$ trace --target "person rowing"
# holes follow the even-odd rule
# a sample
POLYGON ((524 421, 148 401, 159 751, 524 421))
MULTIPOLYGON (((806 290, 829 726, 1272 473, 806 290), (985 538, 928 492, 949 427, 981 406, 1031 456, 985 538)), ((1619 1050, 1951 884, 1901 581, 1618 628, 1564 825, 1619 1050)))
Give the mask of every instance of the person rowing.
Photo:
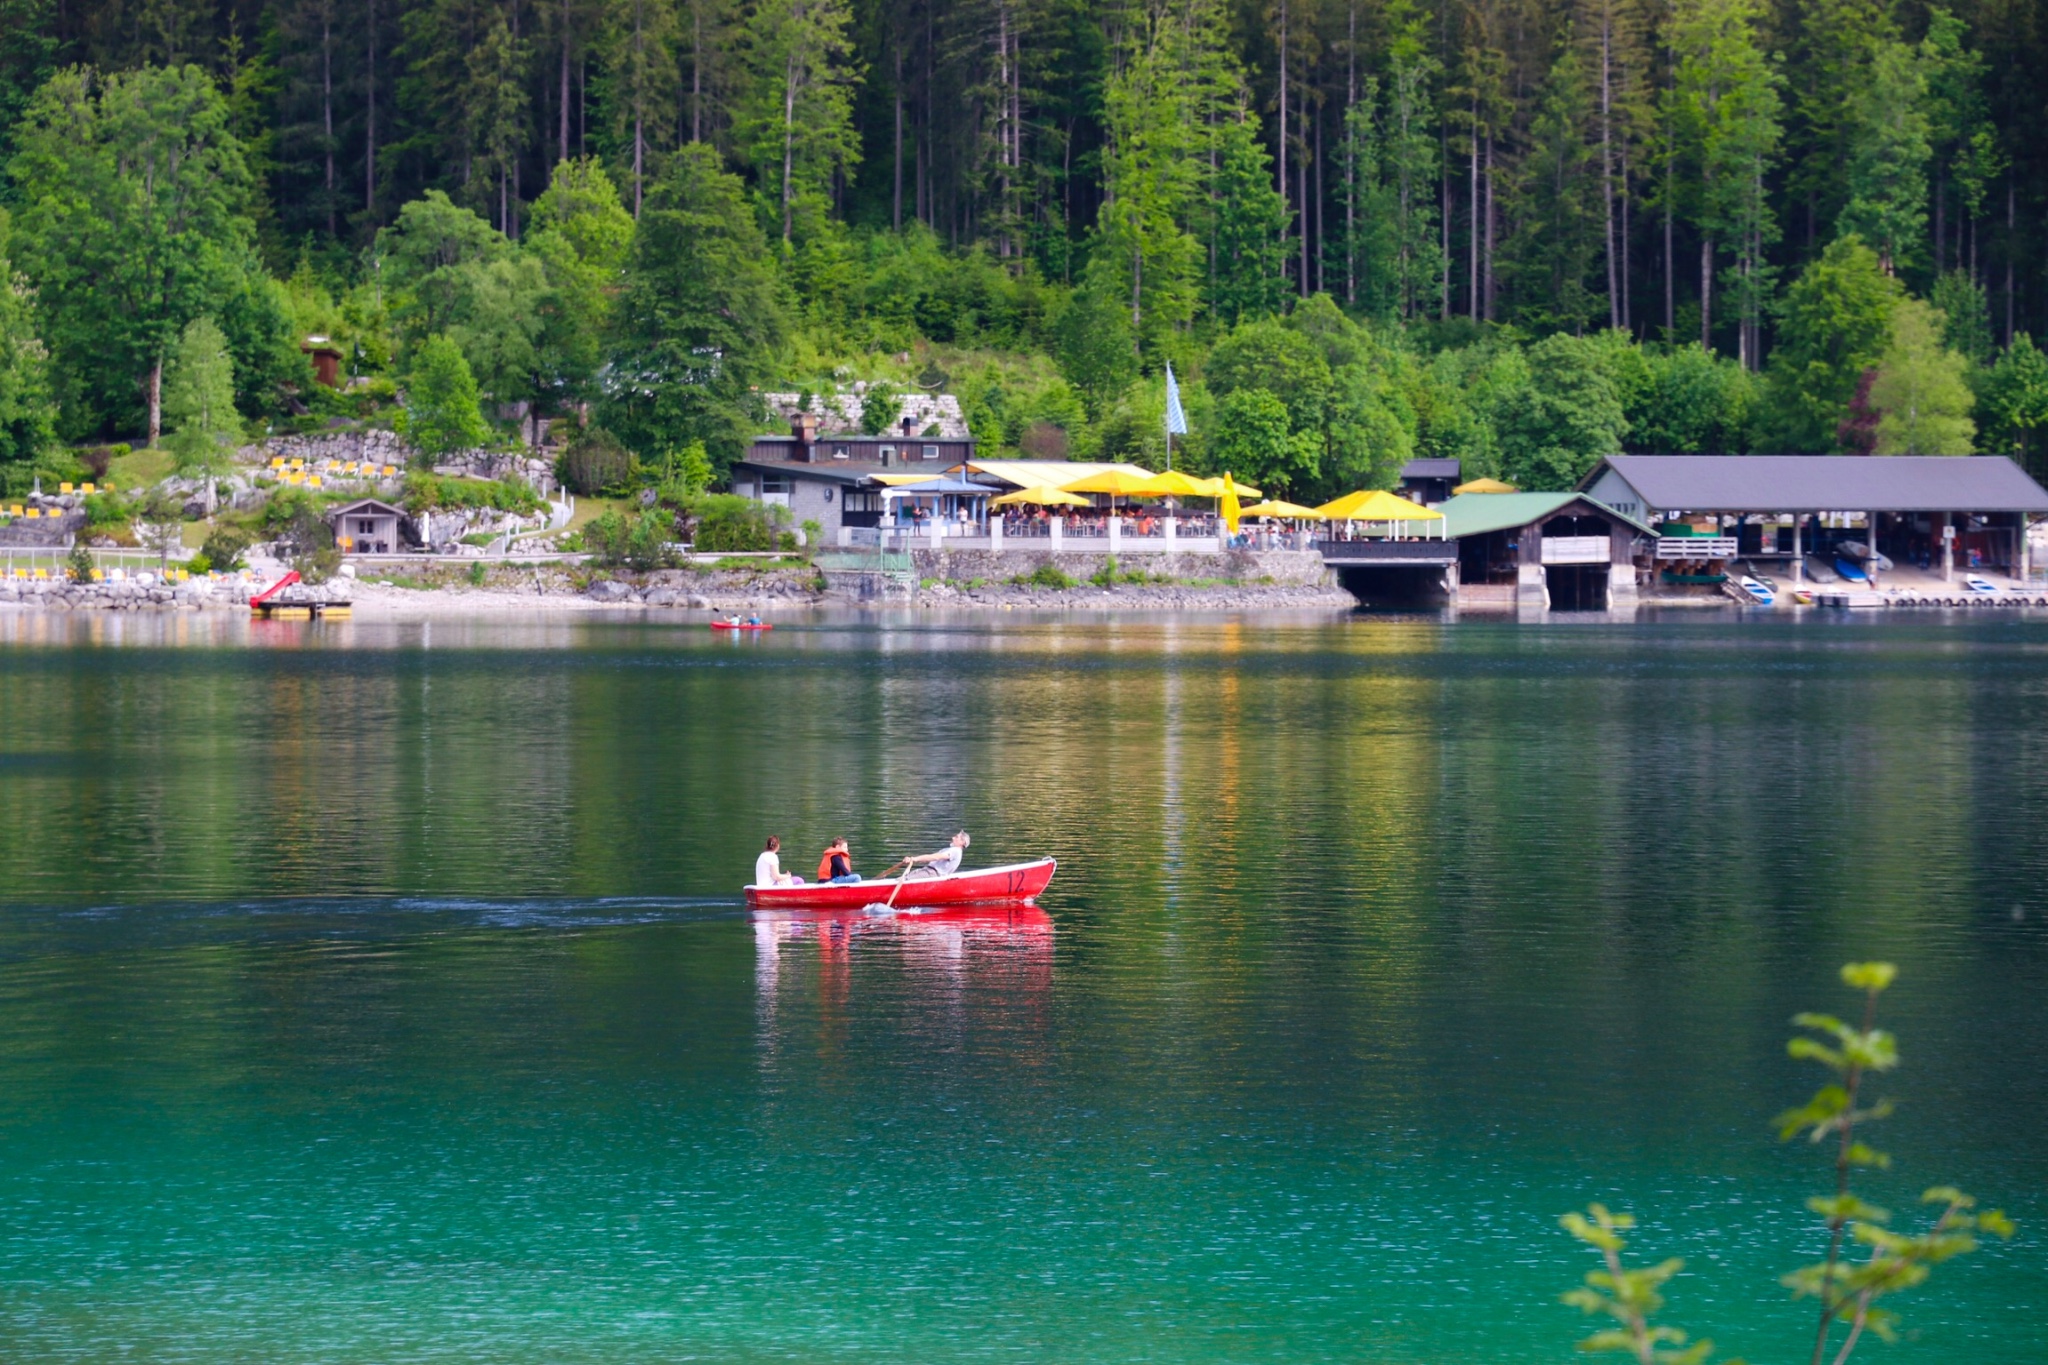
POLYGON ((925 874, 937 877, 949 876, 959 870, 964 852, 971 842, 970 836, 963 830, 954 835, 946 848, 930 854, 909 856, 892 865, 883 875, 898 867, 905 868, 905 878, 922 869, 925 874))

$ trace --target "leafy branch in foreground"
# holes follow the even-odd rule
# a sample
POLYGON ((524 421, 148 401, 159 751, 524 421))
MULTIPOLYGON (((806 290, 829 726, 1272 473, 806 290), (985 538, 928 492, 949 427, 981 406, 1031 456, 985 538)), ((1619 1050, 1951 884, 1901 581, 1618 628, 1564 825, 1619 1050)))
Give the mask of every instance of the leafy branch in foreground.
MULTIPOLYGON (((1806 1201, 1825 1221, 1830 1235, 1825 1259, 1782 1277, 1795 1296, 1819 1299, 1820 1316, 1810 1362, 1821 1365, 1835 1346, 1831 1365, 1845 1365, 1866 1330, 1893 1341, 1897 1320, 1877 1300, 1925 1282, 1933 1265, 1976 1249, 1980 1233, 2008 1239, 2015 1227, 2000 1210, 1975 1211, 1975 1199, 1947 1185, 1926 1190, 1921 1202, 1940 1207, 1932 1226, 1915 1236, 1889 1230, 1890 1213, 1860 1199, 1850 1189, 1855 1170, 1890 1167, 1890 1158, 1857 1138, 1858 1127, 1894 1112, 1888 1099, 1858 1108, 1867 1077, 1898 1066, 1894 1036, 1875 1027, 1878 998, 1897 976, 1893 963, 1847 963, 1840 973, 1845 984, 1865 994, 1861 1024, 1854 1027, 1831 1015, 1801 1012, 1792 1022, 1809 1033, 1789 1040, 1791 1057, 1820 1062, 1836 1075, 1804 1105, 1777 1117, 1782 1141, 1803 1135, 1814 1144, 1834 1141, 1835 1191, 1806 1201), (1861 1261, 1844 1254, 1850 1242, 1869 1249, 1861 1261)), ((1562 1302, 1591 1314, 1604 1313, 1619 1325, 1581 1340, 1579 1348, 1591 1352, 1626 1352, 1642 1365, 1702 1365, 1713 1349, 1706 1339, 1688 1346, 1685 1332, 1650 1322, 1664 1304, 1660 1289, 1684 1264, 1675 1258, 1644 1269, 1625 1268, 1621 1232, 1634 1229, 1634 1218, 1597 1204, 1559 1220, 1567 1232, 1600 1252, 1606 1269, 1587 1273, 1585 1287, 1566 1294, 1562 1302)))
POLYGON ((1787 1044, 1791 1057, 1820 1062, 1840 1079, 1821 1087, 1807 1104, 1778 1116, 1781 1140, 1804 1135, 1814 1144, 1834 1141, 1835 1192, 1808 1200, 1807 1206, 1826 1221, 1830 1239, 1824 1260, 1786 1275, 1782 1282, 1798 1296, 1819 1299, 1820 1313, 1811 1360, 1816 1365, 1825 1360, 1837 1322, 1848 1326, 1832 1363, 1844 1365, 1866 1329, 1888 1341, 1894 1338, 1895 1316, 1874 1306, 1879 1298, 1924 1282, 1934 1264, 1975 1249, 1977 1231, 2009 1238, 2014 1227, 1999 1210, 1973 1213, 1975 1201, 1954 1187, 1926 1190, 1922 1202, 1943 1206, 1932 1228, 1918 1236, 1903 1236, 1885 1228, 1890 1213, 1853 1195, 1851 1177, 1856 1169, 1890 1167, 1890 1158, 1856 1138, 1858 1125, 1887 1117, 1894 1109, 1887 1099, 1858 1109, 1863 1083, 1871 1073, 1890 1070, 1899 1064, 1895 1038, 1875 1025, 1878 998, 1897 976, 1893 963, 1847 963, 1840 973, 1845 984, 1864 993, 1862 1026, 1854 1028, 1832 1015, 1803 1012, 1793 1023, 1823 1037, 1797 1036, 1787 1044), (1861 1262, 1844 1258, 1846 1239, 1870 1249, 1861 1262))
POLYGON ((1677 1328, 1651 1325, 1650 1319, 1664 1306, 1660 1287, 1681 1269, 1684 1261, 1675 1257, 1648 1268, 1628 1270, 1620 1257, 1626 1244, 1620 1233, 1635 1228, 1633 1215, 1613 1213, 1596 1202, 1588 1207, 1590 1217, 1575 1212, 1564 1215, 1559 1223, 1575 1237, 1600 1251, 1607 1269, 1587 1273, 1584 1287, 1565 1294, 1562 1301, 1589 1314, 1604 1313, 1620 1324, 1581 1340, 1579 1349, 1590 1352, 1628 1352, 1641 1365, 1701 1365, 1712 1352, 1712 1342, 1704 1339, 1687 1347, 1687 1333, 1677 1328))

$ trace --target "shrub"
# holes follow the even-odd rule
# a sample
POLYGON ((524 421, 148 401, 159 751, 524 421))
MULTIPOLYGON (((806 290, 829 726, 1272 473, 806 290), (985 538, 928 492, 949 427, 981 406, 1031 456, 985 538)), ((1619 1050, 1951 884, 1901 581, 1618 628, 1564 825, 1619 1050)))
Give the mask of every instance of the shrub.
POLYGON ((636 474, 636 462, 633 456, 619 441, 603 428, 594 426, 584 430, 567 448, 560 459, 557 476, 566 487, 581 496, 618 496, 628 492, 636 474))
POLYGON ((673 559, 668 547, 673 535, 673 522, 670 515, 662 511, 625 515, 613 509, 582 527, 582 545, 601 564, 644 572, 665 566, 673 559))
POLYGON ((132 452, 128 443, 116 443, 111 445, 90 447, 77 452, 79 461, 95 482, 105 479, 113 460, 132 452))
POLYGON ((291 558, 291 565, 307 582, 320 583, 338 569, 340 560, 332 530, 323 517, 321 503, 309 491, 298 488, 287 488, 276 493, 265 508, 263 525, 291 558))
POLYGON ((773 507, 731 494, 709 495, 692 501, 689 511, 695 522, 692 542, 695 550, 725 553, 781 549, 777 513, 787 516, 786 509, 773 507))
POLYGON ((1055 563, 1049 559, 1036 567, 1031 573, 1014 577, 1011 581, 1016 585, 1063 590, 1077 586, 1077 581, 1067 574, 1055 563))
POLYGON ((250 537, 243 531, 232 526, 218 525, 210 532, 200 551, 211 569, 226 572, 243 567, 243 556, 250 543, 250 537))
POLYGON ((414 514, 439 508, 464 508, 483 507, 520 514, 530 514, 541 510, 545 501, 529 485, 515 479, 487 480, 459 477, 444 477, 417 470, 408 474, 405 484, 404 503, 407 510, 414 514))
POLYGON ((90 581, 96 565, 92 552, 85 542, 81 539, 75 541, 70 554, 68 564, 69 574, 73 581, 82 583, 90 581))

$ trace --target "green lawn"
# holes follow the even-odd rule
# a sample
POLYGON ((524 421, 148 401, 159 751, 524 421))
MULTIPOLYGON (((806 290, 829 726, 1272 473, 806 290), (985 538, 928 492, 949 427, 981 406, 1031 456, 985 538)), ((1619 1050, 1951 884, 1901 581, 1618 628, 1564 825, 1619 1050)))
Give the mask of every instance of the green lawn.
POLYGON ((141 449, 117 458, 110 463, 107 478, 118 489, 124 492, 153 485, 169 475, 173 468, 173 458, 168 451, 160 449, 141 449))

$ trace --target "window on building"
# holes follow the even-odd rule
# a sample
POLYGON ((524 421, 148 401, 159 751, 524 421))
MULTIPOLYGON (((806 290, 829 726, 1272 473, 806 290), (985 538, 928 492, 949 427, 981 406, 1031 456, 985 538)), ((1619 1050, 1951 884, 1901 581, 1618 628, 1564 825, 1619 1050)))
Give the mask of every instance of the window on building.
POLYGON ((939 447, 934 444, 925 444, 922 449, 922 458, 928 460, 933 460, 939 458, 939 447))
POLYGON ((850 458, 849 450, 848 446, 842 444, 836 445, 832 448, 832 459, 843 460, 850 458))
POLYGON ((881 495, 877 492, 850 490, 843 495, 841 505, 843 513, 862 513, 879 512, 883 510, 881 495))
POLYGON ((770 475, 764 476, 761 483, 761 490, 763 494, 788 494, 791 490, 791 482, 786 476, 770 475))

